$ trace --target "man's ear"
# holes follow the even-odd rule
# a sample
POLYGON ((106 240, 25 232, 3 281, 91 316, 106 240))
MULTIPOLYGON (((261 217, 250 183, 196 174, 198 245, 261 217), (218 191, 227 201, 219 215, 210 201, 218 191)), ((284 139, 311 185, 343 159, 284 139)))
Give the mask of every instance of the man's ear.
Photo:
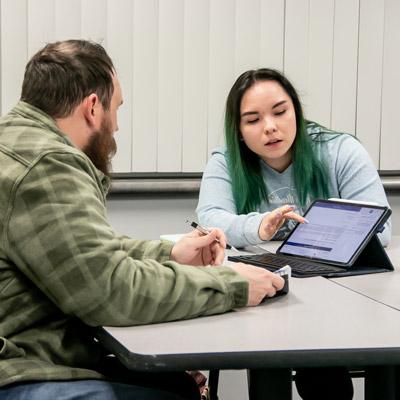
POLYGON ((96 94, 92 93, 84 99, 82 106, 83 106, 83 112, 85 119, 90 127, 91 127, 97 126, 97 121, 99 120, 100 114, 99 115, 100 110, 99 106, 100 104, 98 96, 96 94))

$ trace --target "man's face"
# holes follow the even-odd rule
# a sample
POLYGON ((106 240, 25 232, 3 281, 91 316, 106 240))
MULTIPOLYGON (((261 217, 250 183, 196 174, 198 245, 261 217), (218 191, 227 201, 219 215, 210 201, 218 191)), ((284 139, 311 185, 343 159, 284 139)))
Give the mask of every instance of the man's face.
POLYGON ((93 131, 87 144, 83 150, 97 168, 109 177, 111 170, 111 161, 116 152, 117 148, 114 137, 114 133, 118 130, 117 113, 119 106, 123 103, 121 90, 119 82, 115 74, 113 77, 114 90, 109 109, 104 111, 99 130, 93 131))

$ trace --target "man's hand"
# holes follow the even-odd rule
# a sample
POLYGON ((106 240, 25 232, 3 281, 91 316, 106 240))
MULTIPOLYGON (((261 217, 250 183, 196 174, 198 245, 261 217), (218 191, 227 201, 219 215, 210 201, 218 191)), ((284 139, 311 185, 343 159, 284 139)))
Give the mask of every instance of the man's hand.
POLYGON ((282 277, 265 269, 241 263, 236 263, 231 267, 239 274, 249 281, 249 291, 248 306, 256 306, 266 297, 273 297, 277 291, 282 289, 285 282, 282 277))
POLYGON ((171 253, 171 259, 181 264, 186 264, 196 266, 215 265, 219 265, 223 262, 225 255, 226 240, 225 235, 222 230, 215 228, 211 229, 209 234, 205 235, 197 230, 194 230, 181 238, 174 246, 171 253))
POLYGON ((261 240, 270 240, 283 224, 284 224, 285 220, 290 219, 294 220, 300 223, 305 223, 308 221, 306 219, 293 211, 294 207, 289 205, 285 205, 278 208, 265 215, 260 225, 259 230, 259 236, 261 240))

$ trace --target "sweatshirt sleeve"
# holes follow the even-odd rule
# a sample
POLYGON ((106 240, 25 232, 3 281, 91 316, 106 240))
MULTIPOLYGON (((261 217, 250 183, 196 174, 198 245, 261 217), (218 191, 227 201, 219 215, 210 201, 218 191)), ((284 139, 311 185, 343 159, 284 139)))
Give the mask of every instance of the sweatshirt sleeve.
MULTIPOLYGON (((353 200, 374 202, 380 205, 389 206, 384 189, 377 171, 369 155, 360 142, 350 135, 344 134, 338 138, 337 144, 334 144, 335 140, 331 141, 330 155, 335 161, 335 174, 340 197, 344 199, 353 200)), ((384 231, 378 235, 384 247, 388 245, 391 237, 391 219, 386 222, 384 231)))
POLYGON ((224 231, 230 244, 236 247, 242 247, 257 244, 262 242, 258 234, 258 230, 265 213, 253 212, 246 214, 238 215, 232 191, 231 179, 228 170, 225 156, 220 152, 214 152, 207 165, 202 178, 198 205, 196 210, 200 224, 209 227, 218 227, 224 231))
POLYGON ((40 160, 20 181, 12 193, 12 202, 6 222, 7 230, 5 237, 8 255, 15 265, 47 298, 66 314, 78 317, 88 325, 111 325, 120 326, 174 320, 224 312, 230 309, 246 305, 248 294, 248 282, 228 267, 211 267, 199 268, 181 265, 169 260, 171 244, 164 242, 152 242, 140 241, 116 235, 106 220, 106 211, 103 197, 93 172, 84 158, 75 154, 49 154, 40 160))

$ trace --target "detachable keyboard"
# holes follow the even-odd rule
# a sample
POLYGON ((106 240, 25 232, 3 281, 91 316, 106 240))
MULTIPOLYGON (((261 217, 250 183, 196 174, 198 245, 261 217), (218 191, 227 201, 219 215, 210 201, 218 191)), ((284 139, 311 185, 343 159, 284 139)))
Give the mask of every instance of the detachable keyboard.
POLYGON ((261 253, 263 254, 235 256, 229 256, 227 260, 246 263, 265 268, 271 271, 274 271, 286 265, 290 265, 292 272, 292 276, 297 277, 316 276, 327 275, 331 273, 341 272, 345 269, 331 265, 299 259, 294 257, 287 257, 279 254, 279 255, 272 253, 261 253))

